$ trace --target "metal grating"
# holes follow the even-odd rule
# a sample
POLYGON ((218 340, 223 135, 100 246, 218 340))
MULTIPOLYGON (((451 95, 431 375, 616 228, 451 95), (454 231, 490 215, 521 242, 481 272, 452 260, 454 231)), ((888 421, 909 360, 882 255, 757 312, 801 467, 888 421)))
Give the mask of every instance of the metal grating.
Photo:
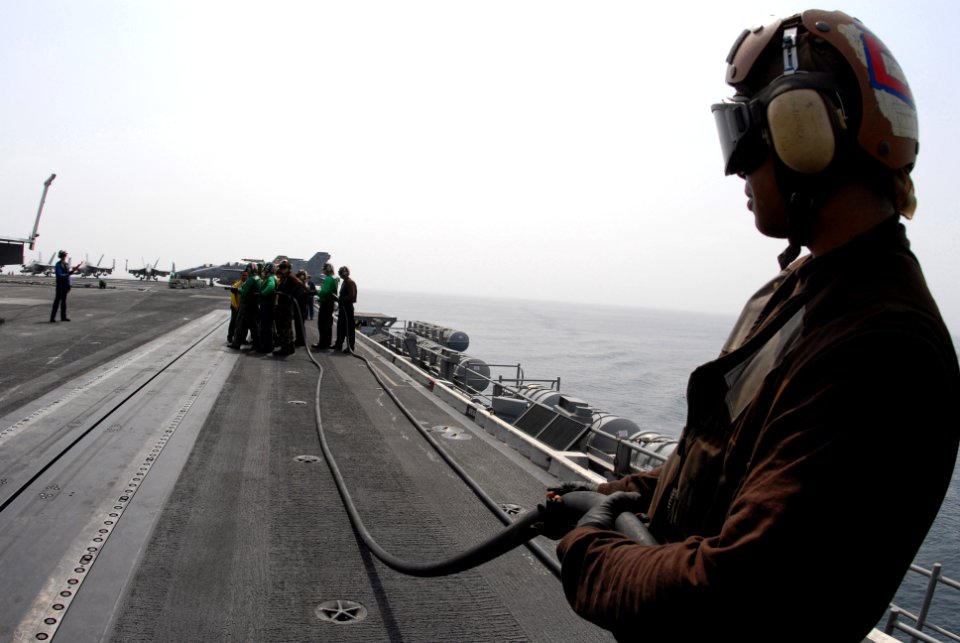
POLYGON ((514 426, 530 436, 535 436, 548 426, 557 415, 554 411, 544 406, 537 404, 533 404, 515 421, 514 426))
POLYGON ((565 416, 557 415, 546 427, 534 437, 554 450, 567 451, 589 430, 590 427, 565 416))

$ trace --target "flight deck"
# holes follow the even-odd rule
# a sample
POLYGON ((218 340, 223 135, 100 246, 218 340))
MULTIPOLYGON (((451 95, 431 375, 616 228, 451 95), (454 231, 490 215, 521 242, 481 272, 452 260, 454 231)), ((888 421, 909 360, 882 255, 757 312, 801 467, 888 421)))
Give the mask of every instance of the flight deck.
MULTIPOLYGON (((447 559, 501 530, 503 525, 435 452, 383 389, 388 386, 418 421, 492 498, 513 512, 533 509, 555 478, 443 404, 358 338, 358 350, 371 364, 344 353, 319 352, 312 362, 303 347, 285 359, 227 349, 228 293, 216 288, 197 292, 111 279, 109 289, 74 287, 69 300, 70 323, 48 323, 54 291, 42 278, 0 278, 0 344, 4 366, 0 375, 0 567, 6 599, 0 606, 0 640, 28 640, 469 641, 609 641, 612 637, 572 613, 555 576, 523 546, 473 570, 436 578, 416 578, 397 573, 377 560, 357 538, 323 457, 318 438, 317 407, 326 439, 366 526, 382 547, 399 558, 424 563, 447 559)), ((317 341, 316 322, 308 322, 307 342, 317 341)), ((552 541, 536 540, 552 552, 552 541)))

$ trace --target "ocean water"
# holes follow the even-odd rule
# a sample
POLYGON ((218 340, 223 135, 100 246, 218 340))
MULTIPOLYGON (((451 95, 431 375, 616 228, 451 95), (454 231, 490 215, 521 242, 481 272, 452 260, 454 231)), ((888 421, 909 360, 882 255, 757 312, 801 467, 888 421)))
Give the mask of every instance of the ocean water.
MULTIPOLYGON (((361 288, 357 312, 389 314, 405 321, 425 321, 462 331, 470 335, 470 347, 464 352, 489 364, 521 365, 527 378, 561 379, 561 390, 615 415, 633 420, 640 428, 654 430, 665 435, 678 436, 683 427, 686 413, 685 393, 688 375, 699 365, 716 357, 735 320, 735 316, 652 310, 637 308, 438 295, 367 291, 361 288)), ((928 569, 935 563, 942 563, 943 575, 960 580, 960 469, 958 465, 938 517, 914 562, 928 569)), ((960 591, 939 587, 928 621, 960 634, 960 591)), ((918 612, 927 578, 910 573, 893 601, 910 612, 918 612)), ((891 461, 877 464, 895 471, 897 458, 903 455, 891 450, 891 461)), ((829 582, 845 582, 856 588, 856 579, 842 579, 839 575, 829 582)), ((494 368, 494 373, 512 377, 513 369, 494 368)))

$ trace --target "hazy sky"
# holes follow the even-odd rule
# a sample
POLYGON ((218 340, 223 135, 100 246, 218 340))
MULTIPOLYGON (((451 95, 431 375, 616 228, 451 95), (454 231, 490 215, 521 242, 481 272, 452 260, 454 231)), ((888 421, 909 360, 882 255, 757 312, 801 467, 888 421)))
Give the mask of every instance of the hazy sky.
MULTIPOLYGON (((0 9, 0 234, 28 235, 46 177, 57 172, 44 212, 38 249, 46 257, 58 248, 135 267, 160 257, 161 268, 284 254, 309 258, 317 249, 331 252, 335 265, 349 264, 361 288, 470 294, 731 313, 774 272, 783 241, 766 239, 755 230, 739 178, 724 176, 709 104, 731 95, 724 82, 725 56, 740 30, 808 7, 782 2, 683 3, 523 1, 349 2, 4 1, 0 9)), ((960 332, 957 172, 960 137, 954 115, 960 93, 952 63, 960 5, 953 2, 870 1, 834 6, 862 19, 892 50, 909 78, 919 108, 921 151, 914 175, 920 208, 907 230, 952 332, 960 332)))

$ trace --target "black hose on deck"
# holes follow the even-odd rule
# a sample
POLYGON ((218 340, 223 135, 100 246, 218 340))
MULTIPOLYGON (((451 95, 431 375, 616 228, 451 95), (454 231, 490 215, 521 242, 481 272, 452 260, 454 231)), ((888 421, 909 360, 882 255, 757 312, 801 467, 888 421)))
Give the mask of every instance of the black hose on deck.
MULTIPOLYGON (((551 511, 541 506, 513 521, 419 423, 412 414, 383 382, 366 358, 351 352, 357 358, 363 360, 374 377, 404 415, 424 438, 481 500, 507 527, 502 532, 464 552, 444 561, 429 563, 411 563, 395 557, 380 546, 365 527, 328 445, 323 427, 320 406, 320 395, 324 369, 306 346, 307 355, 319 371, 315 396, 315 423, 322 452, 354 529, 373 554, 391 569, 411 576, 432 577, 453 574, 472 568, 495 558, 523 544, 559 579, 561 575, 559 562, 538 544, 530 540, 541 534, 551 511)), ((656 544, 640 520, 634 514, 624 513, 617 519, 616 528, 632 539, 645 544, 656 544)), ((574 492, 564 495, 565 510, 582 514, 605 495, 588 492, 574 492)), ((298 304, 293 302, 299 323, 303 326, 302 315, 298 304)))
MULTIPOLYGON (((508 526, 514 524, 513 520, 447 452, 437 441, 433 436, 428 433, 388 386, 387 387, 366 358, 351 351, 353 356, 363 361, 380 386, 391 398, 396 406, 412 425, 440 456, 474 493, 501 522, 508 526)), ((539 535, 539 531, 528 538, 526 544, 527 548, 559 579, 560 575, 560 566, 556 558, 537 543, 529 542, 529 538, 539 535)))

